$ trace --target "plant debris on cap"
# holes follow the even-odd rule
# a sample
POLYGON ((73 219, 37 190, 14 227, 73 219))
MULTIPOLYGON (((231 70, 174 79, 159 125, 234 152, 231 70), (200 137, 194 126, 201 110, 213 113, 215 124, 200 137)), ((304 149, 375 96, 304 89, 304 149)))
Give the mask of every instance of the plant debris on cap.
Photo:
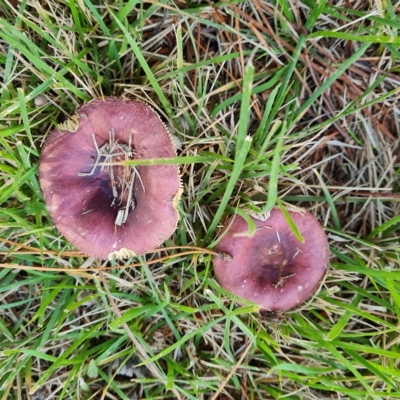
POLYGON ((181 185, 178 165, 156 165, 135 167, 127 165, 109 165, 113 163, 136 159, 154 159, 175 157, 176 155, 169 133, 159 116, 151 107, 141 102, 114 98, 106 98, 93 100, 77 109, 77 114, 59 129, 51 132, 44 145, 41 156, 39 170, 39 177, 45 200, 52 219, 61 233, 81 251, 91 256, 103 259, 123 258, 132 255, 140 255, 156 248, 172 235, 178 222, 177 204, 181 194, 181 185))
POLYGON ((229 218, 223 230, 224 235, 215 249, 222 256, 214 256, 213 263, 216 277, 221 286, 234 294, 260 306, 260 311, 284 312, 298 306, 315 293, 326 273, 329 257, 328 243, 324 230, 314 216, 307 211, 288 211, 305 241, 301 243, 296 237, 279 209, 273 209, 266 220, 257 219, 252 217, 257 229, 252 237, 248 233, 249 228, 245 219, 239 215, 229 218), (231 255, 228 260, 223 254, 231 255))

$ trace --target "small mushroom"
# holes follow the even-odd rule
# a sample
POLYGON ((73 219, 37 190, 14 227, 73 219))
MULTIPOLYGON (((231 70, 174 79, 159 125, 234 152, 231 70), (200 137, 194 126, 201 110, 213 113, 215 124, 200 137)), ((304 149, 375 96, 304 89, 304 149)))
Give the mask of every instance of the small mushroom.
POLYGON ((229 254, 231 258, 215 256, 213 261, 215 274, 220 285, 235 295, 259 305, 261 312, 283 312, 297 307, 315 293, 326 273, 329 256, 327 239, 323 229, 315 217, 309 211, 288 211, 291 217, 304 239, 303 243, 298 240, 279 209, 273 209, 266 220, 257 219, 252 217, 257 228, 253 236, 249 234, 248 224, 243 217, 236 215, 228 219, 223 230, 223 236, 215 250, 221 254, 229 254))
POLYGON ((178 165, 156 165, 135 167, 128 165, 122 165, 122 162, 135 159, 152 159, 174 157, 176 154, 168 131, 157 113, 149 106, 141 102, 109 97, 104 99, 96 99, 78 108, 77 113, 59 129, 51 132, 44 145, 41 156, 39 170, 39 178, 46 204, 54 223, 62 234, 81 251, 89 255, 103 259, 123 258, 133 255, 143 254, 157 247, 173 234, 179 217, 177 207, 182 192, 178 165))
POLYGON ((36 107, 40 107, 46 104, 47 103, 47 99, 44 95, 40 94, 34 98, 34 103, 36 107))

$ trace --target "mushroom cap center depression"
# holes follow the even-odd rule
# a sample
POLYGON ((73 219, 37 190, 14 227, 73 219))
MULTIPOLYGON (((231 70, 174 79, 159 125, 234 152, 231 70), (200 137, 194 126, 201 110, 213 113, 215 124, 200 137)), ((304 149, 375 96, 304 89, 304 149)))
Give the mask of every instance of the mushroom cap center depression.
POLYGON ((125 161, 133 160, 135 152, 131 144, 123 144, 115 141, 113 128, 109 134, 109 142, 98 148, 95 134, 92 135, 97 155, 90 157, 91 170, 88 172, 81 172, 77 175, 90 182, 100 181, 99 191, 84 207, 84 212, 88 212, 104 204, 98 196, 109 199, 109 206, 116 210, 115 225, 119 226, 126 222, 130 210, 134 209, 136 205, 136 200, 134 196, 135 184, 139 181, 144 191, 143 183, 141 182, 140 175, 136 167, 122 164, 125 161))
POLYGON ((283 285, 285 279, 296 274, 296 267, 294 263, 294 260, 299 250, 293 245, 293 241, 285 234, 280 234, 279 236, 277 232, 263 236, 262 242, 257 245, 255 251, 255 255, 259 260, 254 265, 256 272, 256 279, 261 286, 271 285, 276 288, 283 285))

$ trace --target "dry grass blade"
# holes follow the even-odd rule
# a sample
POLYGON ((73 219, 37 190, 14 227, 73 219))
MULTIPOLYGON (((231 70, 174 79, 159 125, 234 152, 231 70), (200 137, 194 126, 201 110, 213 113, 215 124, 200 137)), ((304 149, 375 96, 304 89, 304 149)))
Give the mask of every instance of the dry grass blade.
MULTIPOLYGON (((0 2, 0 187, 0 398, 10 400, 123 399, 241 400, 258 399, 400 399, 399 350, 400 266, 400 99, 399 4, 394 2, 343 2, 304 0, 200 2, 132 1, 123 2, 28 0, 0 2), (144 169, 156 164, 179 164, 184 192, 179 208, 181 218, 173 238, 142 258, 101 263, 76 251, 57 231, 49 217, 36 175, 43 142, 56 126, 62 127, 77 107, 93 97, 114 96, 144 101, 158 111, 173 136, 178 157, 140 161, 144 169), (269 313, 260 318, 255 307, 221 289, 214 278, 212 259, 221 226, 230 213, 256 213, 275 205, 308 208, 326 228, 331 250, 331 268, 318 294, 297 311, 282 316, 269 313)), ((110 187, 111 202, 125 196, 133 208, 130 193, 137 161, 125 143, 117 150, 112 142, 98 150, 98 166, 126 168, 126 183, 110 187)), ((126 213, 122 203, 116 223, 123 223, 126 213)))

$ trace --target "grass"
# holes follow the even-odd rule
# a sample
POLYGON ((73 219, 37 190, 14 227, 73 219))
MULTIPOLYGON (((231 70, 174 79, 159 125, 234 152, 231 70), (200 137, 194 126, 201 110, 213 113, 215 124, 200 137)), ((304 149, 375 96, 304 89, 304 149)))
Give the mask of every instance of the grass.
POLYGON ((0 399, 291 399, 400 399, 399 344, 400 284, 399 156, 400 8, 399 2, 345 2, 300 0, 203 2, 199 1, 56 1, 0 1, 0 73, 2 77, 0 115, 0 399), (148 102, 159 112, 181 144, 178 153, 184 187, 178 229, 162 250, 123 262, 102 262, 79 253, 58 233, 46 210, 36 173, 41 150, 48 133, 71 116, 77 106, 96 96, 123 96, 148 102), (331 250, 331 263, 327 278, 318 295, 301 309, 281 316, 278 322, 260 318, 253 305, 234 303, 232 295, 219 287, 213 275, 212 252, 222 223, 232 212, 264 212, 274 206, 289 204, 308 208, 326 228, 331 250))

